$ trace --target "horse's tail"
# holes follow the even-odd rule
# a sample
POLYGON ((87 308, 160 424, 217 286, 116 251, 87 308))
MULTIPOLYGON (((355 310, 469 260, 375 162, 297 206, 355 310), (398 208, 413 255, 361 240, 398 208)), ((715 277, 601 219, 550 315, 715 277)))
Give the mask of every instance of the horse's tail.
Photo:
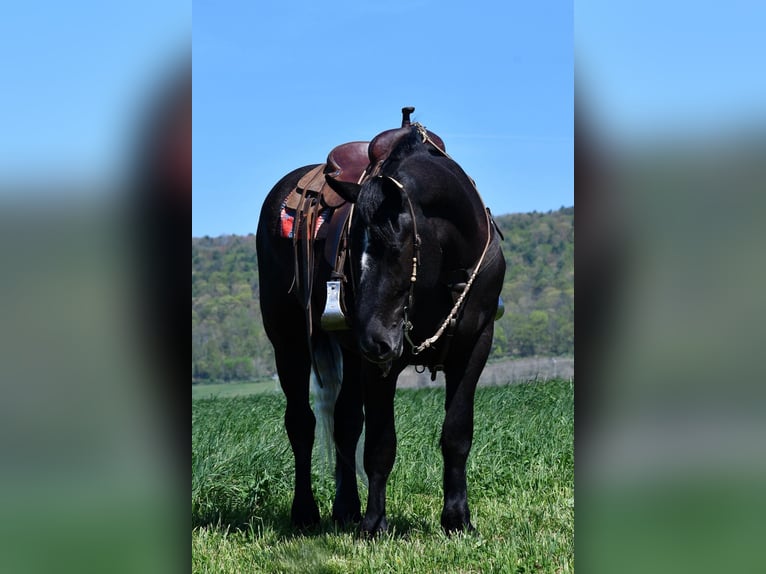
MULTIPOLYGON (((328 467, 333 468, 335 459, 334 424, 335 405, 340 391, 343 375, 343 356, 339 344, 333 339, 321 332, 314 338, 313 345, 314 367, 312 371, 312 383, 314 398, 314 412, 317 423, 317 440, 321 454, 321 458, 328 467)), ((357 445, 356 464, 356 471, 363 483, 367 485, 367 481, 362 462, 363 438, 364 430, 357 445)))
POLYGON ((312 384, 314 396, 314 412, 317 423, 317 433, 318 443, 323 460, 328 464, 332 464, 335 455, 334 434, 334 417, 335 405, 341 387, 343 368, 343 359, 341 349, 337 342, 321 332, 314 338, 313 349, 314 369, 312 369, 312 384))

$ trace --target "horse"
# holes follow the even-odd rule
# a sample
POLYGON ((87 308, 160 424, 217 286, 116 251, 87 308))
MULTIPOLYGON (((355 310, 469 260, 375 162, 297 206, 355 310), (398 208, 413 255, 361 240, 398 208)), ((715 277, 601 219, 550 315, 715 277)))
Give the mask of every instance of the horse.
POLYGON ((440 439, 443 462, 443 505, 440 524, 446 533, 473 529, 467 497, 466 462, 472 445, 475 389, 490 352, 494 325, 505 269, 498 229, 470 177, 446 152, 440 138, 408 118, 413 108, 403 108, 402 127, 380 133, 368 143, 369 164, 359 182, 333 178, 327 166, 324 171, 327 184, 353 207, 345 229, 342 265, 335 269, 321 256, 327 240, 317 240, 312 247, 310 286, 303 285, 303 297, 296 296, 297 275, 295 242, 285 238, 278 224, 288 195, 316 165, 304 166, 284 176, 270 191, 261 210, 256 239, 261 305, 264 327, 274 349, 278 379, 286 397, 285 426, 295 460, 294 493, 290 517, 294 527, 315 527, 321 520, 310 482, 311 460, 317 417, 331 417, 336 458, 335 475, 336 491, 332 509, 332 520, 342 525, 359 522, 359 532, 371 536, 387 530, 386 485, 396 457, 394 398, 398 376, 408 364, 429 368, 433 376, 443 369, 446 388, 445 414, 440 439), (346 329, 324 328, 321 313, 331 298, 324 286, 335 277, 341 285, 340 302, 349 322, 346 329), (368 481, 368 499, 363 516, 357 487, 356 448, 364 425, 363 467, 368 481), (312 369, 328 404, 315 417, 309 395, 312 369))

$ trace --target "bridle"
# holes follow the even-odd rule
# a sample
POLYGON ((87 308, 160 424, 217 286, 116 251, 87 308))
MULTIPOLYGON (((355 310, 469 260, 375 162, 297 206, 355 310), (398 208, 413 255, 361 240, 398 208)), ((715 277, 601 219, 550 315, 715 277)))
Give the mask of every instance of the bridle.
POLYGON ((484 208, 487 225, 487 239, 483 250, 472 272, 461 293, 456 300, 451 310, 434 335, 428 338, 418 345, 411 339, 410 332, 414 330, 414 326, 409 317, 409 312, 412 308, 414 303, 414 292, 417 279, 418 264, 420 257, 421 239, 417 229, 417 222, 414 208, 411 200, 404 186, 397 180, 389 176, 377 176, 386 178, 397 186, 406 200, 412 219, 414 245, 408 297, 407 304, 404 309, 404 335, 411 347, 412 355, 418 355, 435 344, 442 336, 452 322, 456 321, 465 300, 480 270, 490 246, 492 235, 492 226, 488 209, 484 208))

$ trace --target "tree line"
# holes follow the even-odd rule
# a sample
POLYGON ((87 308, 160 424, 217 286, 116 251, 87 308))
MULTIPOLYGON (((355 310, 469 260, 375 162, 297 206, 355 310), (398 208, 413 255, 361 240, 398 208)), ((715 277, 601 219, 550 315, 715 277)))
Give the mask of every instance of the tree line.
MULTIPOLYGON (((574 352, 574 207, 563 207, 556 211, 513 214, 494 217, 504 236, 503 247, 507 267, 502 293, 506 313, 496 324, 491 360, 535 356, 572 356, 574 352)), ((192 382, 249 380, 271 377, 275 371, 272 347, 264 331, 259 306, 258 276, 254 233, 246 236, 227 235, 216 237, 192 238, 192 382)))

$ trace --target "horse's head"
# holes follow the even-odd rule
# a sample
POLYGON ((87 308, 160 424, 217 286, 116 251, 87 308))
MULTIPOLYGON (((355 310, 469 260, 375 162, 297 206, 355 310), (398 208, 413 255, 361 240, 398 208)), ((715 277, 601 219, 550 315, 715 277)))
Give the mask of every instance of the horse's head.
POLYGON ((351 225, 352 257, 351 261, 355 300, 354 316, 361 353, 371 362, 385 364, 402 356, 405 312, 411 292, 412 276, 417 255, 416 227, 413 209, 407 197, 394 180, 382 176, 372 178, 361 187, 351 225))

